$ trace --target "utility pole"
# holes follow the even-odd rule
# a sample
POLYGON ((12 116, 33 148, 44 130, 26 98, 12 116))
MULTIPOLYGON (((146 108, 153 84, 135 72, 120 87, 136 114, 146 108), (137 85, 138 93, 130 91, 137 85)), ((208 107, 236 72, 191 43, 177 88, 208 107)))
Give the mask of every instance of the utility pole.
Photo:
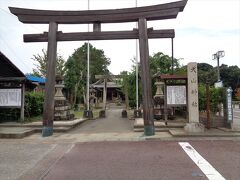
MULTIPOLYGON (((137 97, 139 96, 138 93, 138 39, 136 39, 136 109, 137 111, 139 107, 138 106, 139 102, 138 101, 139 98, 137 97)), ((137 1, 137 0, 135 2, 135 6, 137 7, 138 6, 137 1)), ((138 22, 136 22, 136 28, 138 28, 138 22)))
MULTIPOLYGON (((87 91, 86 96, 87 106, 87 110, 84 111, 83 117, 86 118, 91 119, 93 118, 93 114, 91 109, 90 111, 89 96, 89 91, 90 81, 89 83, 90 79, 90 67, 89 69, 90 63, 90 50, 89 39, 87 42, 87 88, 86 86, 87 91)), ((88 0, 88 10, 90 10, 90 0, 88 0)), ((88 33, 90 30, 89 24, 88 23, 88 33)))
MULTIPOLYGON (((90 109, 89 104, 89 83, 90 75, 89 68, 90 56, 90 52, 89 41, 88 39, 87 46, 87 99, 86 97, 87 101, 87 111, 91 110, 90 109)), ((88 11, 90 8, 90 0, 88 0, 88 11)), ((88 25, 88 33, 89 31, 89 23, 88 25)))
POLYGON ((218 82, 220 82, 220 73, 219 64, 219 60, 220 58, 225 56, 225 52, 223 51, 220 51, 216 52, 216 53, 212 55, 212 59, 215 60, 217 60, 217 70, 218 82))

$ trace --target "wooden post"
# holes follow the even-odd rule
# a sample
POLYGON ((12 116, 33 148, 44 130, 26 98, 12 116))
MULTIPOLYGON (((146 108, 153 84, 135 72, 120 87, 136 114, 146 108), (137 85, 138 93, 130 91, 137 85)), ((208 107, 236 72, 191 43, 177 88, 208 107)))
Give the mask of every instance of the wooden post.
POLYGON ((43 117, 43 124, 42 135, 43 137, 50 136, 53 134, 53 129, 54 109, 54 104, 55 84, 55 74, 56 64, 57 44, 56 38, 57 30, 58 26, 56 22, 50 22, 49 25, 48 42, 47 61, 47 72, 45 88, 44 104, 43 117))
POLYGON ((138 20, 139 34, 139 44, 140 56, 141 72, 141 76, 143 91, 143 109, 144 129, 144 133, 146 136, 150 136, 155 134, 154 124, 153 119, 153 101, 152 96, 151 79, 150 75, 149 58, 148 38, 147 31, 147 23, 146 19, 142 18, 138 20))
POLYGON ((211 128, 210 119, 210 96, 209 89, 209 85, 207 82, 206 86, 206 90, 207 104, 207 129, 210 129, 211 128))
POLYGON ((21 99, 21 108, 20 119, 23 123, 24 119, 24 112, 25 98, 25 83, 26 82, 22 83, 22 88, 21 89, 22 93, 20 94, 22 94, 21 99))
POLYGON ((99 22, 95 23, 93 25, 93 32, 101 32, 101 23, 99 22))
POLYGON ((173 38, 171 38, 172 54, 172 65, 171 69, 172 67, 172 72, 170 73, 174 74, 174 45, 173 38))
POLYGON ((166 126, 168 122, 168 116, 167 101, 167 83, 165 79, 164 82, 164 119, 166 126))
POLYGON ((107 92, 107 81, 105 77, 104 79, 104 83, 103 96, 103 106, 104 110, 106 110, 106 106, 107 92))

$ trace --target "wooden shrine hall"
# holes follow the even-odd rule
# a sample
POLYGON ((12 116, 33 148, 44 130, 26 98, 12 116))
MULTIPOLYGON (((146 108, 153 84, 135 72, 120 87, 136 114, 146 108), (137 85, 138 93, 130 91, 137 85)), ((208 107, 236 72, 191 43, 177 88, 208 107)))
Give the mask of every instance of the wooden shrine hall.
MULTIPOLYGON (((117 102, 119 99, 124 100, 124 95, 121 90, 122 86, 123 85, 118 84, 111 79, 107 79, 106 86, 106 101, 109 102, 117 102)), ((100 79, 94 83, 90 85, 90 88, 95 89, 95 94, 98 99, 98 101, 103 102, 105 84, 103 79, 100 79)))
POLYGON ((17 16, 22 23, 43 24, 49 24, 49 31, 39 34, 24 34, 24 42, 48 42, 48 46, 47 59, 48 57, 46 89, 44 104, 43 125, 42 136, 49 136, 53 134, 54 105, 55 79, 55 72, 57 48, 57 41, 73 41, 96 40, 130 39, 139 39, 139 44, 141 71, 142 75, 141 75, 143 95, 143 108, 144 132, 146 136, 155 134, 153 119, 153 105, 150 73, 149 64, 149 56, 148 39, 153 38, 174 38, 175 36, 174 29, 155 30, 147 27, 147 21, 173 19, 177 17, 178 13, 183 11, 187 1, 187 0, 178 1, 169 3, 143 7, 127 8, 122 9, 100 10, 74 11, 63 11, 24 9, 23 8, 9 7, 11 13, 17 16), (125 23, 127 22, 138 22, 138 29, 134 29, 131 31, 101 31, 101 23, 125 23), (64 33, 58 30, 58 24, 93 24, 93 32, 74 32, 64 33))

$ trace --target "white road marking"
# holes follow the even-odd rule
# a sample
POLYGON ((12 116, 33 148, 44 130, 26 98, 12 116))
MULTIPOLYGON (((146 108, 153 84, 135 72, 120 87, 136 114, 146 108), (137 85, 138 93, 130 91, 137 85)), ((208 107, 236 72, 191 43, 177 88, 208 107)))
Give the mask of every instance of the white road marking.
POLYGON ((188 142, 179 142, 179 144, 183 149, 186 153, 193 161, 201 170, 207 177, 210 180, 225 180, 225 179, 214 167, 199 154, 188 142))
POLYGON ((70 148, 64 153, 67 154, 73 149, 74 146, 75 148, 75 144, 72 144, 70 148))

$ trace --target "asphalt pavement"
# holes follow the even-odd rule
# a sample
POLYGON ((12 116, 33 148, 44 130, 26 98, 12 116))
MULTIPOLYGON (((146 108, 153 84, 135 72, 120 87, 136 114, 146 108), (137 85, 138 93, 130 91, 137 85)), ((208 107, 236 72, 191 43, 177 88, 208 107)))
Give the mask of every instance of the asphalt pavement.
POLYGON ((77 180, 94 179, 100 180, 117 179, 128 179, 139 180, 144 179, 148 180, 163 179, 179 180, 198 179, 208 179, 207 173, 198 166, 203 163, 199 159, 199 164, 195 163, 179 144, 179 142, 188 142, 197 151, 192 153, 195 157, 197 152, 225 179, 236 180, 240 179, 240 137, 195 137, 175 138, 166 132, 156 132, 156 139, 146 140, 142 132, 132 132, 133 125, 133 121, 121 118, 121 110, 111 110, 107 112, 107 118, 89 121, 84 123, 67 133, 56 133, 52 136, 43 138, 40 134, 34 134, 23 139, 0 139, 0 180, 11 179, 33 180, 36 179, 59 179, 77 180))
MULTIPOLYGON (((70 146, 53 162, 49 164, 48 168, 40 174, 41 179, 52 180, 79 180, 77 179, 86 180, 92 179, 103 180, 124 180, 128 179, 133 180, 181 180, 204 179, 208 179, 206 175, 188 156, 182 149, 178 143, 178 141, 140 141, 136 142, 103 142, 75 143, 70 146)), ((240 165, 240 142, 228 141, 190 141, 190 143, 225 179, 231 180, 235 180, 239 179, 240 175, 239 169, 240 165)), ((42 167, 40 162, 35 169, 33 168, 32 173, 24 176, 20 179, 35 179, 34 174, 39 174, 39 166, 42 167)))

